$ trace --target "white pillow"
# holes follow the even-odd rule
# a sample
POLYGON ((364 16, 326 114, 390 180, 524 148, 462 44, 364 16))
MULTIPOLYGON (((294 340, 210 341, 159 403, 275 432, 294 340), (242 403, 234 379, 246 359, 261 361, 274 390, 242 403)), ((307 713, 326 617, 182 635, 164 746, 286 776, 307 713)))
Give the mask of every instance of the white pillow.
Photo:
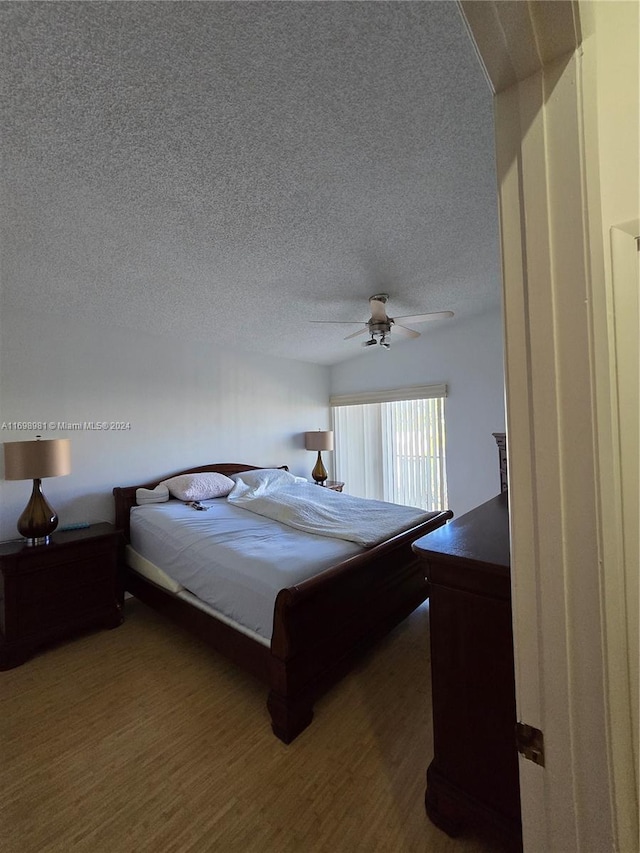
POLYGON ((166 486, 174 497, 183 501, 204 500, 228 496, 234 485, 234 481, 222 474, 215 472, 200 473, 179 475, 163 481, 160 485, 166 486))
POLYGON ((164 485, 160 484, 153 489, 140 488, 136 490, 136 503, 139 505, 154 503, 167 502, 170 496, 168 488, 164 485))

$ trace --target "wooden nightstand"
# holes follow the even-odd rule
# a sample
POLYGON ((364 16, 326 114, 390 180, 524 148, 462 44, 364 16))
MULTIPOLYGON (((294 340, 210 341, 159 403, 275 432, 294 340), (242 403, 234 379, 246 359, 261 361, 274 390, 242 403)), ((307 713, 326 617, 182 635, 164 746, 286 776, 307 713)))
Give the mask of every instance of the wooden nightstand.
POLYGON ((346 483, 337 481, 327 480, 324 485, 324 487, 341 493, 345 484, 346 483))
POLYGON ((0 670, 9 669, 24 663, 39 647, 92 627, 113 628, 122 623, 122 612, 116 596, 118 553, 120 535, 110 523, 98 523, 87 528, 55 532, 49 545, 26 547, 22 541, 0 543, 0 670))

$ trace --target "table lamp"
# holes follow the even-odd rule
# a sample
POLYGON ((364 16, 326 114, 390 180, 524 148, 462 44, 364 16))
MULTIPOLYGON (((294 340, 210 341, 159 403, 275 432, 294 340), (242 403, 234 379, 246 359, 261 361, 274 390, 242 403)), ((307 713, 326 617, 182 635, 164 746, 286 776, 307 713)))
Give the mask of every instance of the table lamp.
POLYGON ((328 431, 316 430, 318 431, 305 432, 305 449, 318 452, 316 464, 312 472, 312 476, 317 485, 323 485, 329 475, 323 463, 321 455, 321 451, 333 451, 333 431, 328 431))
POLYGON ((41 478, 65 475, 70 474, 70 440, 64 439, 40 440, 38 436, 38 440, 30 441, 4 442, 4 450, 5 480, 33 479, 33 487, 30 499, 17 524, 18 531, 25 537, 27 546, 44 545, 49 543, 51 534, 58 525, 58 516, 48 503, 42 491, 41 478))

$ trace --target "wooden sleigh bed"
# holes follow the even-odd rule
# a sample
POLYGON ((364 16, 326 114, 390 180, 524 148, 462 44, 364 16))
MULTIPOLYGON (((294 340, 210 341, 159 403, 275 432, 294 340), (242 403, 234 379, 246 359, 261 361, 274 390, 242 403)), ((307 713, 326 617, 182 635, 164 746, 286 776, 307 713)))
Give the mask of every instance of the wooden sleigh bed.
MULTIPOLYGON (((423 565, 410 548, 414 541, 445 523, 453 515, 451 511, 443 511, 397 535, 345 560, 298 584, 280 590, 276 597, 270 646, 263 644, 166 590, 129 568, 123 551, 121 561, 122 595, 125 590, 179 624, 265 683, 269 690, 267 704, 276 736, 288 744, 312 721, 314 701, 344 674, 364 651, 398 624, 429 596, 423 565)), ((142 484, 114 488, 116 524, 127 544, 130 540, 130 511, 136 504, 137 488, 152 489, 169 476, 214 472, 229 476, 241 472, 263 470, 256 466, 230 463, 221 463, 192 468, 142 484)))

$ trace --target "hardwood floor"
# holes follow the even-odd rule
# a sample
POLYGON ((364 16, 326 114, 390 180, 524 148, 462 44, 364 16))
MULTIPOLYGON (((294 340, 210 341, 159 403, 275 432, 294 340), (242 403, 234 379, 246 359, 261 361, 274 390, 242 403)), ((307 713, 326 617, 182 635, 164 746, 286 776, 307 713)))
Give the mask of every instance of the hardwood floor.
POLYGON ((264 687, 134 600, 126 601, 125 623, 116 630, 96 632, 42 652, 21 667, 0 674, 0 849, 5 853, 103 853, 308 853, 371 851, 378 853, 492 853, 501 849, 478 838, 450 839, 429 822, 423 808, 425 773, 431 754, 430 694, 428 660, 428 607, 420 608, 317 705, 314 723, 288 747, 271 735, 264 687))

